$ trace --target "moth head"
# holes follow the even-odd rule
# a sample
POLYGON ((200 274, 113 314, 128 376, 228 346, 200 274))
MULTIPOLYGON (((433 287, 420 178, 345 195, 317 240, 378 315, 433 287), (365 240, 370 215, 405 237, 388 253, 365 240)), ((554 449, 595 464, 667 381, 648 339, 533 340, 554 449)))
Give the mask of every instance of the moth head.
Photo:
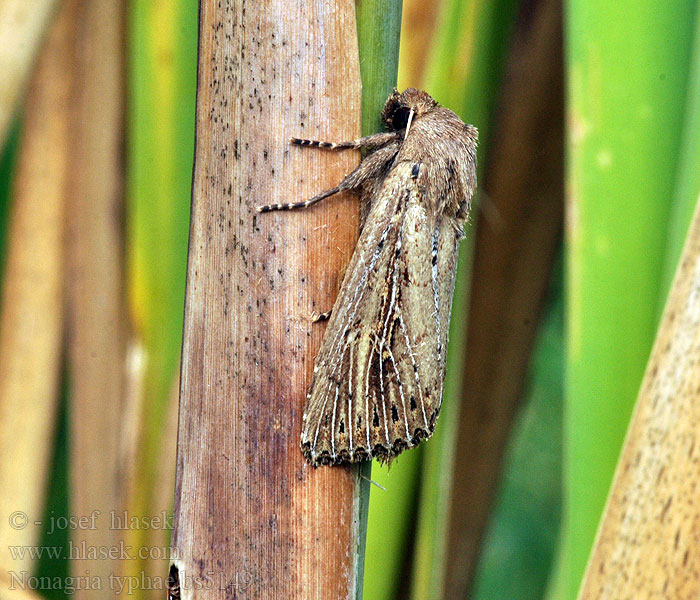
POLYGON ((426 113, 432 110, 437 106, 437 102, 427 93, 413 88, 408 88, 401 93, 395 88, 387 100, 382 113, 382 119, 388 129, 396 131, 404 129, 408 124, 411 111, 413 111, 413 119, 417 118, 426 113))

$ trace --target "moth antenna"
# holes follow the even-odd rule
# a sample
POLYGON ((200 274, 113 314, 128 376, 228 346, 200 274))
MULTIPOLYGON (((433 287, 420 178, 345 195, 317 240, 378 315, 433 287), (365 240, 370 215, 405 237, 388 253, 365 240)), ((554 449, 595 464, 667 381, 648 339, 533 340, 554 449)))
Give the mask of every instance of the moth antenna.
POLYGON ((413 118, 415 110, 413 107, 410 111, 404 136, 404 140, 407 136, 408 135, 413 118))

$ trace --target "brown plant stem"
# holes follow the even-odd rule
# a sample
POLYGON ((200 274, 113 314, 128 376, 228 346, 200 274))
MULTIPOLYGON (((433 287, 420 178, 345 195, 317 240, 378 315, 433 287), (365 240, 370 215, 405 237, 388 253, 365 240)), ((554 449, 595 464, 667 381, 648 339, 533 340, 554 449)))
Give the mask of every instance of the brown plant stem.
MULTIPOLYGON (((58 403, 64 318, 64 231, 70 139, 70 83, 72 39, 74 10, 65 6, 51 28, 28 90, 19 157, 15 177, 0 318, 0 490, 0 570, 3 574, 33 572, 36 563, 27 555, 23 560, 12 557, 8 549, 12 546, 35 546, 39 541, 43 529, 36 522, 41 521, 53 446, 54 421, 58 403), (10 515, 16 511, 27 514, 27 527, 10 527, 10 515)), ((4 578, 0 584, 0 598, 10 597, 7 588, 4 578)))
POLYGON ((476 233, 466 358, 464 392, 454 469, 455 473, 450 518, 445 598, 466 598, 496 488, 501 474, 501 462, 515 412, 521 398, 530 355, 562 228, 563 208, 563 107, 562 8, 559 0, 541 0, 520 16, 511 51, 482 189, 485 193, 476 233))
MULTIPOLYGON (((73 529, 72 544, 88 548, 116 547, 121 533, 110 526, 110 512, 121 510, 124 485, 119 468, 119 442, 124 393, 126 321, 124 305, 123 212, 124 14, 124 2, 109 0, 89 0, 77 3, 73 95, 72 148, 68 248, 70 268, 69 287, 69 343, 71 402, 71 513, 78 517, 91 516, 99 510, 94 529, 73 529)), ((96 557, 92 559, 70 561, 74 576, 84 575, 86 571, 100 580, 101 590, 76 591, 76 598, 112 598, 115 594, 110 575, 120 575, 121 561, 96 557)))
POLYGON ((238 0, 227 3, 201 2, 195 160, 182 363, 173 545, 174 565, 183 598, 355 598, 359 531, 359 481, 357 468, 311 468, 301 457, 299 440, 305 396, 324 326, 311 323, 310 314, 330 309, 357 235, 358 203, 346 196, 331 199, 307 211, 256 214, 255 206, 307 198, 333 185, 358 162, 354 152, 339 154, 289 147, 290 136, 340 140, 360 134, 360 84, 354 4, 351 0, 326 0, 316 3, 276 0, 264 4, 238 0))
POLYGON ((0 4, 0 76, 0 147, 4 144, 7 133, 19 100, 24 92, 36 59, 59 2, 58 0, 34 0, 30 3, 25 0, 3 0, 0 4))

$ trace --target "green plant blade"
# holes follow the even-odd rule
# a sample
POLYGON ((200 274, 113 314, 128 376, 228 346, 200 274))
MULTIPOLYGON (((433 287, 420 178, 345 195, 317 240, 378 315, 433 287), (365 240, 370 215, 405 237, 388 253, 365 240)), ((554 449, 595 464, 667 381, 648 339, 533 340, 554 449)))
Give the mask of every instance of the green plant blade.
POLYGON ((696 17, 685 113, 682 140, 672 208, 668 228, 668 235, 662 285, 662 292, 658 309, 660 315, 663 309, 667 291, 670 287, 685 240, 688 229, 700 192, 700 11, 698 11, 696 17))
POLYGON ((18 146, 20 130, 20 125, 19 121, 15 121, 10 128, 7 139, 0 149, 0 277, 3 277, 6 253, 5 250, 7 238, 7 229, 11 203, 11 193, 13 178, 14 168, 18 154, 18 146))
MULTIPOLYGON (((165 426, 172 400, 181 344, 194 140, 198 6, 196 0, 156 3, 145 0, 132 0, 129 13, 129 55, 128 70, 129 96, 127 158, 127 220, 128 299, 136 343, 142 351, 144 365, 137 422, 139 444, 132 493, 127 505, 133 514, 154 514, 167 509, 170 498, 158 488, 159 482, 168 481, 161 471, 174 465, 174 457, 164 466, 164 446, 170 433, 165 426)), ((135 532, 133 543, 167 544, 167 538, 146 538, 159 532, 135 532)))
POLYGON ((694 0, 671 0, 661 10, 655 1, 609 3, 601 0, 568 0, 564 32, 567 38, 568 120, 567 323, 567 332, 563 539, 550 599, 575 598, 591 547, 656 328, 665 249, 666 225, 669 215, 681 133, 695 4, 694 0))
POLYGON ((402 584, 407 568, 407 557, 410 547, 410 536, 413 530, 416 505, 416 490, 418 485, 421 454, 420 448, 401 454, 390 467, 374 462, 372 472, 372 480, 380 487, 371 486, 365 570, 364 600, 387 600, 402 597, 405 593, 402 584))
POLYGON ((397 80, 399 48, 402 8, 402 0, 358 0, 356 7, 356 14, 361 76, 363 89, 362 98, 362 134, 367 135, 382 130, 381 111, 388 96, 396 85, 397 80), (378 20, 377 15, 382 15, 378 20))

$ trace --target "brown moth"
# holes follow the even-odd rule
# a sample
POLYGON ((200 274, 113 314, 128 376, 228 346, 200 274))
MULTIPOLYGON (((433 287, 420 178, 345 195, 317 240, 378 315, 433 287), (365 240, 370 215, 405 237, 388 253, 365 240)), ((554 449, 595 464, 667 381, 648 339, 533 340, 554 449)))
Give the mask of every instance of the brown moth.
POLYGON ((359 190, 364 200, 361 231, 357 246, 348 266, 317 357, 302 426, 301 450, 312 466, 352 463, 373 458, 386 462, 431 435, 441 407, 450 316, 459 246, 476 183, 477 128, 463 123, 455 113, 438 105, 426 92, 410 88, 401 93, 394 89, 381 114, 388 131, 349 142, 333 143, 292 138, 292 144, 337 150, 365 148, 368 152, 359 166, 335 187, 304 202, 258 207, 259 212, 307 207, 342 190, 359 190))

